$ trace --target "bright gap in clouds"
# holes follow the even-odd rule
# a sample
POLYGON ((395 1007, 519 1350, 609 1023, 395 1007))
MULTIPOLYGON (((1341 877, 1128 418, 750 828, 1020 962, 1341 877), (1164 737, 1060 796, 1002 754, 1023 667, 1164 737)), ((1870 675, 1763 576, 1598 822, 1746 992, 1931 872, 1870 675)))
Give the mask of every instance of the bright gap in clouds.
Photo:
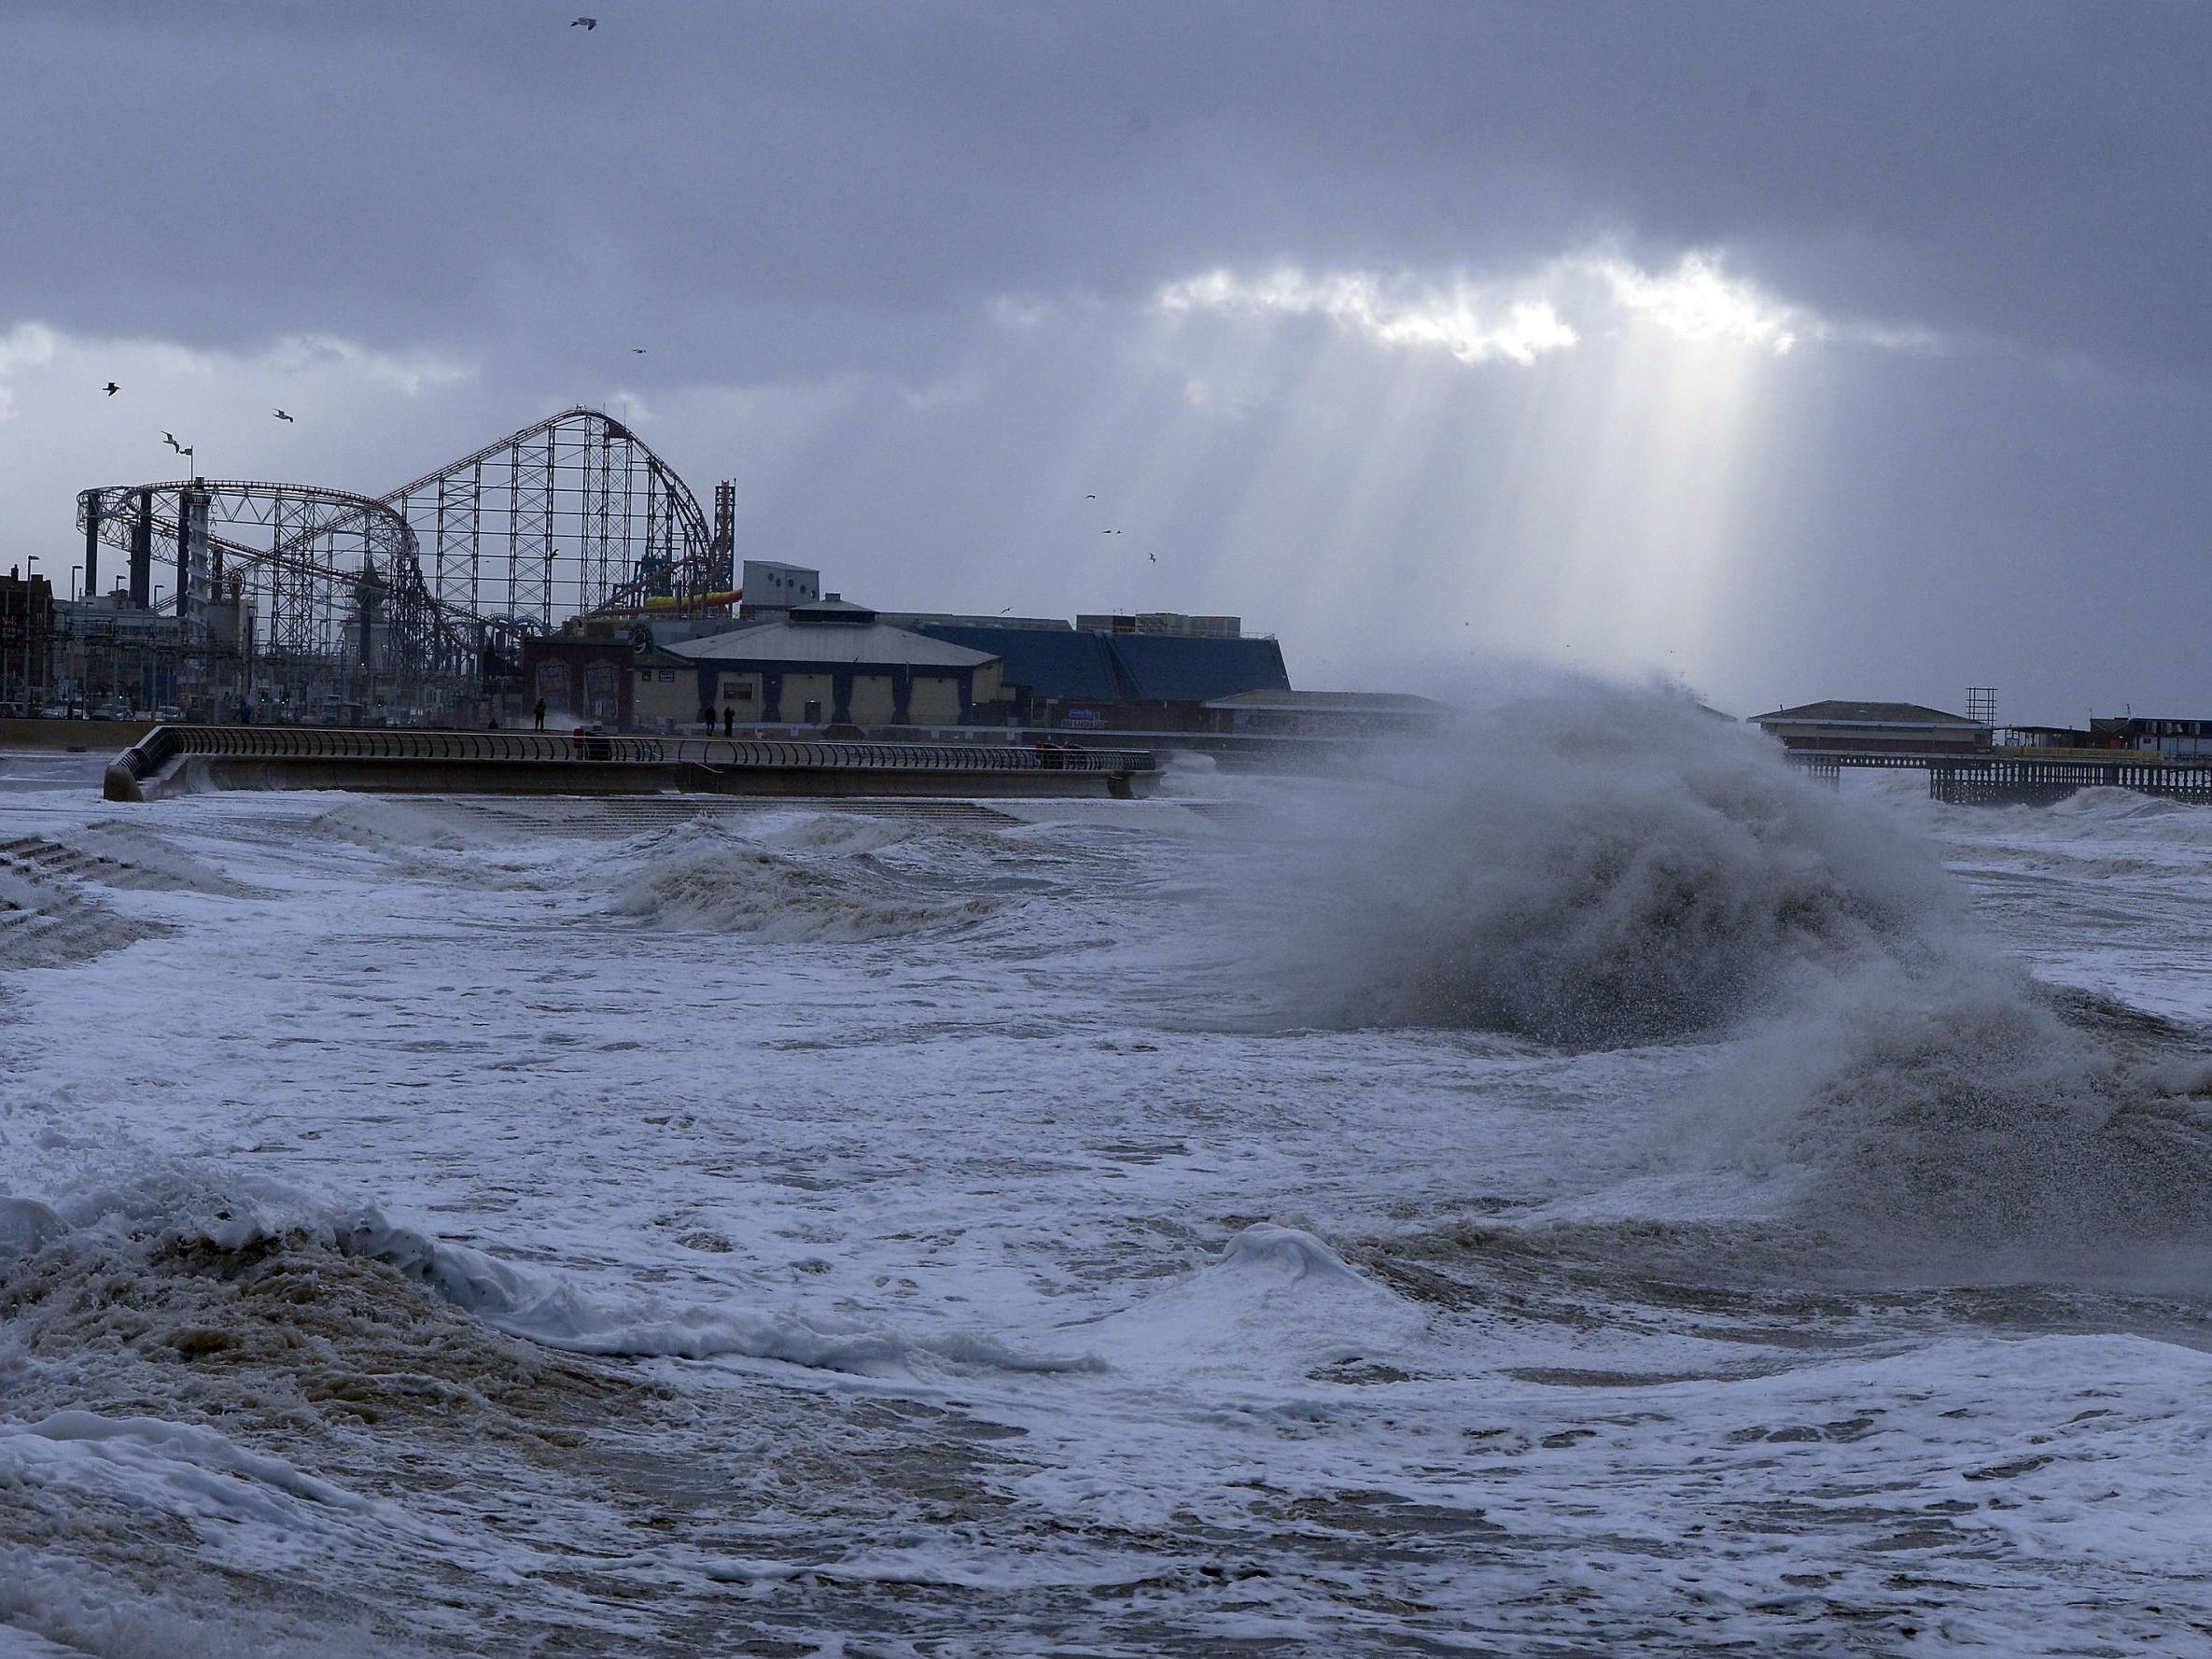
POLYGON ((1235 587, 1273 596, 1284 632, 1341 637, 1367 621, 1360 660, 1437 663, 1474 647, 1530 651, 1594 670, 1710 679, 1728 655, 1729 573, 1762 549, 1785 557, 1789 526, 1750 507, 1787 497, 1771 474, 1789 454, 1785 417, 1809 378, 1788 360, 1808 343, 1897 344, 1912 337, 1838 326, 1730 273, 1718 256, 1694 253, 1663 272, 1603 251, 1559 258, 1520 277, 1483 279, 1276 269, 1254 276, 1217 269, 1162 286, 1150 307, 1167 348, 1201 362, 1221 355, 1213 329, 1265 338, 1276 380, 1296 391, 1266 410, 1274 453, 1253 468, 1224 553, 1235 587))
POLYGON ((1312 277, 1294 269, 1281 269, 1255 278, 1239 278, 1225 270, 1166 285, 1156 297, 1155 307, 1166 315, 1205 311, 1262 316, 1318 316, 1385 346, 1440 348, 1464 363, 1479 363, 1501 358, 1528 366, 1543 354, 1574 346, 1578 337, 1546 299, 1503 293, 1459 278, 1446 286, 1414 286, 1365 273, 1333 273, 1312 277))

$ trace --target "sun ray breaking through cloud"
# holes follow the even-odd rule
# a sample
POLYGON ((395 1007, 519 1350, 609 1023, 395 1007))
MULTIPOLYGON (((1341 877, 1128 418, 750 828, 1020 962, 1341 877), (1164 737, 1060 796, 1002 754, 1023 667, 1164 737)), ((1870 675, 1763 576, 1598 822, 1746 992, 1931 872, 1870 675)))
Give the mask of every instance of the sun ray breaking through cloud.
MULTIPOLYGON (((1696 251, 1658 271, 1604 249, 1562 256, 1510 279, 1277 269, 1249 277, 1223 268, 1161 285, 1150 304, 1163 350, 1193 359, 1192 385, 1208 387, 1232 351, 1243 382, 1265 388, 1236 407, 1271 428, 1271 442, 1245 469, 1243 500, 1225 523, 1224 572, 1247 588, 1263 583, 1295 539, 1306 575, 1276 595, 1287 625, 1330 633, 1332 621, 1372 609, 1379 592, 1421 595, 1399 618, 1435 649, 1532 648, 1594 669, 1696 675, 1713 659, 1729 582, 1757 537, 1741 504, 1753 456, 1772 453, 1778 377, 1807 346, 1832 343, 1918 350, 1927 338, 1914 331, 1839 325, 1733 273, 1721 254, 1696 251)), ((1211 392, 1189 400, 1202 411, 1229 401, 1211 392)))

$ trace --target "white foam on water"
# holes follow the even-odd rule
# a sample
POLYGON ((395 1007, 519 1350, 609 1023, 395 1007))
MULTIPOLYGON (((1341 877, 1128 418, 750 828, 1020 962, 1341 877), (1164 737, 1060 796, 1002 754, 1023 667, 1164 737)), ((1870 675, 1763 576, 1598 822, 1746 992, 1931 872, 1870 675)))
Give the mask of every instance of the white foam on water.
MULTIPOLYGON (((1183 1652, 1234 1640, 1322 1652, 1498 1652, 2182 1651, 2203 1623, 2205 1320, 2199 1053, 2212 991, 2188 969, 2212 903, 2211 817, 2094 797, 2055 813, 1933 807, 1919 778, 1826 792, 1709 717, 1659 701, 1577 692, 1361 780, 1190 777, 1235 813, 1200 836, 1141 827, 1191 808, 938 824, 780 808, 610 837, 605 813, 323 796, 191 797, 132 815, 133 851, 220 881, 115 895, 153 930, 109 955, 0 977, 0 1629, 91 1652, 469 1650, 1183 1652)), ((11 795, 11 821, 63 847, 115 808, 11 795)))

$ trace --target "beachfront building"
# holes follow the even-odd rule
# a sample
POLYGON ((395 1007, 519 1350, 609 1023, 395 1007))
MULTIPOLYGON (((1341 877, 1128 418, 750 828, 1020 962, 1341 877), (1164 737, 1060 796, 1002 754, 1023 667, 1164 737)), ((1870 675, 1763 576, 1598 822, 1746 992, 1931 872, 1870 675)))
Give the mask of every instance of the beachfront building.
POLYGON ((672 643, 636 663, 635 718, 642 727, 679 726, 695 721, 701 709, 730 710, 735 726, 940 726, 1006 724, 1013 711, 1002 692, 1001 655, 883 623, 875 612, 831 594, 722 633, 672 643))
POLYGON ((2154 754, 2166 761, 2212 762, 2212 720, 2135 716, 2092 718, 2088 746, 2154 754))
POLYGON ((1982 722, 1911 703, 1827 700, 1752 716, 1750 722, 1790 750, 1890 753, 1907 755, 1969 754, 1987 752, 1992 744, 1992 727, 1982 722))

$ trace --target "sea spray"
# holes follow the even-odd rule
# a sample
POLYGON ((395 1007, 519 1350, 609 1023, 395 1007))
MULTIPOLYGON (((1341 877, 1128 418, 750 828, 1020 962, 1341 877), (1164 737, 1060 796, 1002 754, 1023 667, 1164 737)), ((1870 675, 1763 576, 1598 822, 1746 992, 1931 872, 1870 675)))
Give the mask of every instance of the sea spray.
POLYGON ((1295 926, 1286 1000, 1302 1016, 1330 1024, 1489 1030, 1575 1048, 1741 1037, 1684 1107, 1661 1159, 1800 1168, 1800 1218, 1855 1252, 1956 1271, 1967 1257, 2039 1275, 2127 1272, 2155 1256, 2163 1272, 2200 1283, 2195 1253, 2212 1244, 2212 1065, 2146 1031, 2127 1038, 2077 1017, 1973 927, 1961 890, 1902 819, 1796 776, 1768 745, 1674 697, 1590 688, 1498 710, 1463 738, 1421 789, 1371 794, 1353 822, 1335 827, 1324 895, 1295 926))
POLYGON ((1296 1011, 1319 1024, 1488 1029, 1579 1047, 1619 1046, 1695 1035, 1767 1007, 1863 955, 1911 954, 1928 929, 1951 925, 1961 906, 1933 858, 1869 808, 1854 809, 1788 769, 1756 738, 1680 699, 1591 688, 1501 710, 1449 747, 1425 750, 1426 786, 1367 798, 1348 822, 1329 827, 1325 880, 1319 857, 1285 977, 1296 1011))

